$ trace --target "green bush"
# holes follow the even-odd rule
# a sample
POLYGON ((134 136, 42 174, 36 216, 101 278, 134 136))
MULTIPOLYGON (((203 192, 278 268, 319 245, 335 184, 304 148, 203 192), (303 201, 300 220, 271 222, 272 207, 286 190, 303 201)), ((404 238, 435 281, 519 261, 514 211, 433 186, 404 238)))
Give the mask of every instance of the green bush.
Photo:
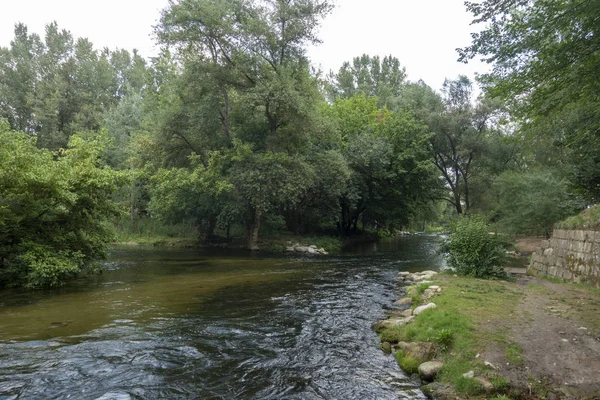
POLYGON ((481 217, 475 216, 471 217, 465 217, 458 220, 452 231, 446 244, 445 248, 449 255, 448 260, 449 264, 458 274, 480 278, 496 278, 505 277, 505 273, 503 267, 507 260, 505 245, 505 240, 501 237, 490 232, 490 228, 481 217))

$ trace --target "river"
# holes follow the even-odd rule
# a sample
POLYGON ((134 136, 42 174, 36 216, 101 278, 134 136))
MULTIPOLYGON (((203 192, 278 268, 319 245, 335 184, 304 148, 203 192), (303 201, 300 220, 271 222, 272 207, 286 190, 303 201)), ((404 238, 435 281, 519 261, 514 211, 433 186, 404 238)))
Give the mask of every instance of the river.
POLYGON ((417 385, 403 374, 392 358, 379 350, 377 336, 370 328, 372 322, 382 318, 400 292, 392 279, 398 272, 437 269, 442 263, 436 252, 438 237, 425 235, 406 237, 360 246, 337 256, 273 255, 216 249, 180 250, 117 249, 113 251, 103 273, 52 291, 34 292, 11 290, 0 292, 0 400, 17 399, 328 399, 424 399, 417 385))

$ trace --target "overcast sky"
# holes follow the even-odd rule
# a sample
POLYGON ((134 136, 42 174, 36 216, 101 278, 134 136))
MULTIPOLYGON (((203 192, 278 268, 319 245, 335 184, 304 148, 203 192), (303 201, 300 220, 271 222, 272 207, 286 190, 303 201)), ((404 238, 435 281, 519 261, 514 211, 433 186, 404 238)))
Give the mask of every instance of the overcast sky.
MULTIPOLYGON (((331 69, 337 71, 343 62, 364 53, 383 56, 392 54, 406 67, 409 80, 422 79, 435 89, 440 89, 445 77, 454 78, 461 73, 472 78, 476 72, 485 72, 488 66, 476 61, 466 65, 457 62, 456 48, 470 44, 470 33, 475 29, 470 26, 471 16, 466 11, 462 0, 337 0, 336 7, 322 24, 320 36, 324 43, 309 50, 309 56, 315 65, 320 66, 327 72, 331 69)), ((152 26, 157 23, 160 10, 167 5, 167 0, 27 0, 11 1, 5 0, 0 15, 0 46, 8 46, 13 37, 13 30, 15 22, 24 22, 30 30, 43 36, 45 24, 55 20, 61 28, 70 30, 75 37, 88 37, 96 47, 123 48, 130 50, 137 48, 142 56, 151 56, 157 53, 152 34, 152 26)))

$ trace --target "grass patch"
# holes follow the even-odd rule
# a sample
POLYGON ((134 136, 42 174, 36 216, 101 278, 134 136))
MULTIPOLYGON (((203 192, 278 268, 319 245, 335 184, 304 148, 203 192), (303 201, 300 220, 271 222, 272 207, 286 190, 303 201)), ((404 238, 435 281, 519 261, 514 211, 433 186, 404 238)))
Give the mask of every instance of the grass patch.
POLYGON ((509 391, 510 387, 510 381, 506 378, 504 376, 498 375, 494 375, 490 377, 490 381, 494 387, 497 392, 501 393, 505 393, 509 391))
MULTIPOLYGON (((454 277, 450 275, 440 274, 435 277, 435 284, 443 287, 442 292, 433 299, 437 306, 418 315, 411 324, 386 329, 381 332, 381 340, 393 343, 400 341, 422 341, 436 343, 441 349, 441 358, 445 365, 437 378, 442 382, 452 384, 460 394, 471 396, 481 393, 481 384, 475 380, 463 377, 464 373, 472 370, 478 375, 495 376, 492 370, 485 366, 482 361, 475 356, 493 341, 513 346, 506 338, 506 333, 500 329, 495 329, 490 333, 489 324, 496 320, 503 321, 517 305, 522 295, 522 290, 513 283, 502 281, 493 281, 464 277, 454 277)), ((502 377, 495 377, 492 382, 498 391, 507 391, 509 381, 502 377)), ((416 298, 428 288, 430 284, 414 286, 416 298)), ((410 360, 404 360, 403 355, 396 355, 400 365, 404 369, 403 365, 411 367, 410 360)), ((514 348, 510 351, 516 352, 518 348, 514 348)))
POLYGON ((396 351, 395 357, 398 363, 403 370, 411 374, 418 372, 418 368, 420 364, 418 360, 404 355, 403 350, 396 351))
POLYGON ((454 386, 457 393, 462 395, 473 396, 483 393, 484 389, 480 382, 476 381, 475 379, 463 377, 462 376, 454 382, 454 386))
POLYGON ((563 221, 558 223, 556 226, 563 229, 592 229, 600 226, 600 206, 595 206, 585 210, 579 214, 568 218, 563 221))
POLYGON ((322 248, 328 252, 336 254, 341 252, 343 245, 341 238, 332 236, 304 236, 289 234, 282 234, 278 236, 269 236, 261 237, 260 242, 260 249, 267 252, 285 252, 286 247, 298 244, 302 246, 307 246, 314 245, 318 248, 322 248))

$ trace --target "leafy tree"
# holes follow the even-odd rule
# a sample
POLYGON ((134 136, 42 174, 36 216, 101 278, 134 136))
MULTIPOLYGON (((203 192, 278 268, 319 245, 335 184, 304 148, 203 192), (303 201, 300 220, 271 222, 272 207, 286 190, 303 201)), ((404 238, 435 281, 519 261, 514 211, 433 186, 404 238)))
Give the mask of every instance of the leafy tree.
POLYGON ((107 142, 101 136, 91 140, 85 140, 77 134, 72 137, 68 148, 58 153, 36 148, 33 138, 24 133, 11 130, 7 122, 0 120, 0 183, 0 285, 24 285, 28 287, 51 286, 59 285, 79 272, 95 259, 105 256, 105 245, 112 237, 105 220, 117 212, 109 197, 118 186, 125 183, 125 176, 117 173, 106 167, 98 167, 107 142))
POLYGON ((328 95, 332 101, 338 98, 346 99, 357 95, 362 94, 368 97, 374 97, 378 99, 378 104, 380 107, 385 106, 389 109, 395 109, 397 99, 400 95, 404 85, 406 76, 405 68, 400 66, 400 62, 397 58, 390 56, 385 56, 382 61, 379 56, 370 56, 365 54, 360 57, 355 57, 352 62, 344 62, 342 66, 337 74, 330 73, 327 87, 328 95))
POLYGON ((510 148, 510 143, 502 139, 503 133, 498 129, 495 116, 499 107, 490 100, 484 98, 476 105, 471 104, 472 85, 468 78, 461 76, 455 81, 446 80, 443 91, 444 110, 440 113, 425 113, 428 124, 435 134, 430 141, 435 165, 444 179, 451 196, 445 199, 456 208, 458 215, 468 213, 492 183, 487 177, 494 173, 500 173, 485 167, 506 166, 514 155, 510 148), (497 160, 490 164, 493 159, 497 160))
POLYGON ((598 57, 600 21, 597 16, 600 11, 600 2, 596 0, 585 1, 581 0, 487 0, 480 2, 466 2, 467 8, 475 16, 474 23, 486 24, 482 31, 473 35, 472 45, 459 50, 461 60, 465 62, 479 55, 494 67, 491 72, 481 77, 493 95, 499 96, 511 105, 512 110, 523 124, 523 130, 552 137, 554 143, 565 156, 564 160, 573 180, 593 198, 600 198, 600 171, 598 155, 600 151, 600 119, 598 115, 600 82, 597 78, 600 72, 598 57))
POLYGON ((544 171, 530 171, 520 172, 508 171, 499 176, 494 186, 496 194, 496 210, 500 225, 510 232, 534 234, 542 233, 549 237, 555 223, 575 214, 583 208, 583 202, 570 191, 569 183, 557 171, 548 170, 544 171))

